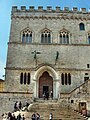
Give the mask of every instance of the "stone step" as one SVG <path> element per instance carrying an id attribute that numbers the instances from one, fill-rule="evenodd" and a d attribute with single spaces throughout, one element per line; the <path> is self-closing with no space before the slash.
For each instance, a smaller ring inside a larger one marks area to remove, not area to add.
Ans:
<path id="1" fill-rule="evenodd" d="M 53 120 L 61 120 L 59 119 L 64 120 L 88 120 L 81 115 L 76 112 L 69 107 L 68 109 L 68 107 L 56 102 L 48 102 L 50 101 L 42 103 L 36 102 L 29 106 L 29 111 L 28 112 L 26 111 L 20 111 L 23 116 L 23 113 L 26 119 L 27 120 L 31 120 L 31 117 L 34 112 L 38 112 L 40 114 L 41 118 L 40 120 L 49 120 L 49 116 L 52 111 L 53 116 Z M 16 112 L 15 115 L 19 114 L 19 112 Z"/>

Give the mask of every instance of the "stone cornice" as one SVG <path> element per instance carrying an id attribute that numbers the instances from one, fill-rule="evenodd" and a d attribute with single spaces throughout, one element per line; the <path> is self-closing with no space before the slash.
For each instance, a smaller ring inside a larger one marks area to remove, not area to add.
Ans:
<path id="1" fill-rule="evenodd" d="M 88 71 L 86 72 L 90 71 L 90 69 L 84 69 L 72 68 L 56 68 L 55 66 L 56 71 L 59 71 L 57 70 L 62 71 L 68 71 L 66 70 L 71 71 Z M 15 67 L 7 67 L 4 69 L 9 70 L 20 70 L 21 72 L 21 70 L 25 71 L 29 71 L 33 70 L 36 71 L 36 67 L 32 68 L 27 68 Z"/>
<path id="2" fill-rule="evenodd" d="M 60 46 L 90 46 L 90 44 L 64 44 L 54 43 L 48 44 L 36 43 L 29 43 L 31 44 L 27 43 L 17 42 L 8 42 L 9 46 L 11 44 L 15 45 L 14 44 L 18 45 L 16 44 L 25 45 L 44 45 L 42 46 L 46 45 L 50 45 L 49 46 L 53 45 Z"/>
<path id="3" fill-rule="evenodd" d="M 74 16 L 76 15 L 67 16 L 61 15 L 63 16 L 42 16 L 44 15 L 40 16 L 23 16 L 13 15 L 12 14 L 11 19 L 23 19 L 24 20 L 29 19 L 33 19 L 33 20 L 37 19 L 40 20 L 38 19 L 44 20 L 42 19 L 51 20 L 49 19 L 53 20 L 52 19 L 59 20 L 63 19 L 64 20 L 68 19 L 66 20 L 72 20 L 70 19 L 75 20 L 83 20 L 81 21 L 85 20 L 88 21 L 86 20 L 90 20 L 90 16 Z"/>
<path id="4" fill-rule="evenodd" d="M 24 92 L 18 92 L 20 91 L 15 92 L 3 91 L 4 92 L 0 92 L 0 94 L 33 94 L 33 92 L 26 92 L 28 91 Z"/>

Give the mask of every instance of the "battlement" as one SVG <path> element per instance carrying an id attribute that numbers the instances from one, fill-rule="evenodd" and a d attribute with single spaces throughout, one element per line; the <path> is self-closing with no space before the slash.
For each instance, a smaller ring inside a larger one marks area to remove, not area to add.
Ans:
<path id="1" fill-rule="evenodd" d="M 38 11 L 44 12 L 42 11 L 51 12 L 75 12 L 86 13 L 90 12 L 90 10 L 87 11 L 86 8 L 80 8 L 80 9 L 79 11 L 77 7 L 73 7 L 71 11 L 69 8 L 70 7 L 64 7 L 64 9 L 62 9 L 58 6 L 57 5 L 55 9 L 52 9 L 52 6 L 47 6 L 47 8 L 45 9 L 43 9 L 43 6 L 38 6 L 38 10 L 37 8 L 36 10 L 34 6 L 29 6 L 28 10 L 26 7 L 27 6 L 21 6 L 21 7 L 19 10 L 17 6 L 13 6 L 12 8 L 12 12 L 23 12 L 21 11 L 25 12 L 23 11 L 27 12 L 25 11 L 29 12 L 29 11 L 31 12 L 35 11 L 40 12 Z"/>

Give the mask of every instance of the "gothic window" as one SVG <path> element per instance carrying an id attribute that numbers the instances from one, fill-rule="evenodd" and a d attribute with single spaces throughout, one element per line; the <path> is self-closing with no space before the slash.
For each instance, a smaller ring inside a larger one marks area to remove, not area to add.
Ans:
<path id="1" fill-rule="evenodd" d="M 83 23 L 80 23 L 79 26 L 80 31 L 81 30 L 85 30 L 85 27 Z"/>
<path id="2" fill-rule="evenodd" d="M 23 73 L 21 73 L 20 78 L 20 84 L 23 84 Z"/>
<path id="3" fill-rule="evenodd" d="M 24 73 L 24 84 L 26 84 L 26 80 L 27 78 L 26 73 Z"/>
<path id="4" fill-rule="evenodd" d="M 69 73 L 62 73 L 61 76 L 61 84 L 64 85 L 71 85 L 71 74 Z"/>
<path id="5" fill-rule="evenodd" d="M 60 44 L 69 44 L 69 32 L 67 31 L 60 31 L 59 37 L 60 41 Z"/>
<path id="6" fill-rule="evenodd" d="M 28 84 L 30 84 L 30 73 L 28 73 L 27 85 Z"/>
<path id="7" fill-rule="evenodd" d="M 20 84 L 28 84 L 29 86 L 30 82 L 30 73 L 21 73 L 20 76 Z"/>
<path id="8" fill-rule="evenodd" d="M 88 33 L 88 44 L 90 44 L 90 33 Z"/>
<path id="9" fill-rule="evenodd" d="M 67 85 L 67 73 L 65 73 L 65 85 Z"/>
<path id="10" fill-rule="evenodd" d="M 43 30 L 45 31 L 41 32 L 41 43 L 51 43 L 51 35 L 49 30 Z"/>
<path id="11" fill-rule="evenodd" d="M 69 72 L 68 77 L 68 84 L 71 85 L 71 74 Z"/>
<path id="12" fill-rule="evenodd" d="M 24 30 L 22 34 L 22 43 L 32 43 L 32 32 L 33 31 L 29 30 L 29 28 L 28 28 Z"/>
<path id="13" fill-rule="evenodd" d="M 61 84 L 64 85 L 64 74 L 62 72 L 61 77 Z"/>

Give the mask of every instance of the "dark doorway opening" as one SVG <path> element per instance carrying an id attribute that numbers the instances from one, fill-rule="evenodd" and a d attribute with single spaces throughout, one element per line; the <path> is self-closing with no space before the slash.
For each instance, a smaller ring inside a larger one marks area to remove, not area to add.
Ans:
<path id="1" fill-rule="evenodd" d="M 45 71 L 42 75 L 41 77 L 40 75 L 39 82 L 39 90 L 38 88 L 39 92 L 38 90 L 39 96 L 39 98 L 43 98 L 43 94 L 44 92 L 50 94 L 51 90 L 53 93 L 53 78 L 51 77 L 47 71 Z"/>
<path id="2" fill-rule="evenodd" d="M 49 92 L 49 86 L 43 86 L 43 93 Z"/>

